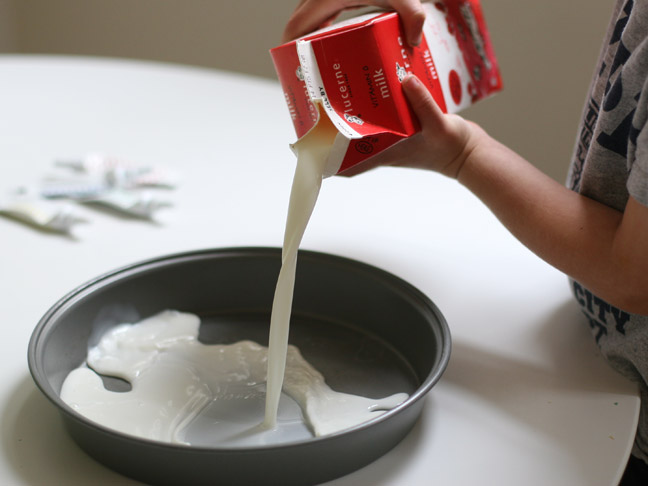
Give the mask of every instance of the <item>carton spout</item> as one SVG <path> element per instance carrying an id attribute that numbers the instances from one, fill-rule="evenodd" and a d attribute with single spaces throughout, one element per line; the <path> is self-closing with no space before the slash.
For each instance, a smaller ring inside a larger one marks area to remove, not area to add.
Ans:
<path id="1" fill-rule="evenodd" d="M 407 73 L 413 73 L 424 83 L 444 112 L 456 112 L 502 89 L 501 76 L 490 40 L 479 0 L 439 0 L 424 4 L 426 15 L 422 41 L 416 48 L 407 44 L 398 14 L 394 12 L 371 14 L 314 33 L 271 50 L 271 54 L 299 140 L 322 123 L 331 124 L 337 132 L 328 155 L 326 176 L 339 173 L 377 154 L 398 142 L 416 133 L 421 128 L 399 85 Z"/>
<path id="2" fill-rule="evenodd" d="M 313 126 L 301 137 L 295 142 L 289 145 L 291 149 L 299 158 L 299 151 L 308 147 L 308 150 L 313 150 L 313 147 L 317 147 L 318 157 L 324 158 L 323 165 L 323 179 L 339 173 L 340 163 L 345 152 L 348 146 L 348 140 L 338 130 L 329 117 L 324 108 L 321 100 L 314 100 L 313 102 L 317 111 L 317 120 Z"/>

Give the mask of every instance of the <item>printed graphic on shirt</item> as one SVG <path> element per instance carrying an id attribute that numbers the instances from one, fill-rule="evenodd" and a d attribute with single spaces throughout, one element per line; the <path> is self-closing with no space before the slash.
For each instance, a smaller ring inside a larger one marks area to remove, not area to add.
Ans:
<path id="1" fill-rule="evenodd" d="M 610 65 L 603 61 L 586 108 L 573 161 L 570 185 L 572 190 L 579 191 L 581 186 L 581 178 L 584 165 L 594 137 L 595 129 L 602 109 L 607 115 L 607 121 L 612 124 L 612 128 L 602 130 L 596 138 L 595 142 L 601 147 L 626 158 L 629 138 L 633 132 L 632 123 L 639 95 L 635 93 L 633 104 L 625 103 L 620 103 L 624 94 L 621 69 L 630 56 L 630 52 L 624 44 L 622 38 L 622 34 L 627 24 L 634 3 L 633 0 L 628 0 L 625 5 L 612 33 L 608 48 L 611 52 L 615 49 L 614 57 Z M 596 87 L 600 86 L 605 82 L 605 87 L 602 94 Z M 615 113 L 616 108 L 628 112 L 624 113 Z"/>
<path id="2" fill-rule="evenodd" d="M 597 345 L 603 336 L 607 336 L 611 331 L 625 335 L 625 327 L 630 319 L 630 314 L 611 305 L 593 294 L 574 280 L 572 289 L 576 299 L 581 306 L 583 311 L 589 322 L 591 328 L 594 333 Z"/>
<path id="3" fill-rule="evenodd" d="M 630 12 L 632 8 L 632 0 L 625 5 L 624 10 L 625 16 L 618 20 L 614 33 L 611 40 L 611 45 L 618 41 L 618 45 L 613 62 L 610 68 L 610 73 L 605 90 L 605 97 L 603 106 L 603 110 L 607 112 L 613 112 L 618 106 L 622 99 L 624 93 L 623 84 L 623 77 L 620 73 L 620 69 L 626 62 L 630 56 L 630 52 L 622 41 L 621 34 L 627 23 Z M 635 96 L 635 104 L 622 120 L 611 133 L 606 133 L 602 132 L 597 138 L 597 142 L 603 147 L 624 157 L 627 155 L 627 150 L 628 136 L 636 108 L 636 102 L 639 98 Z"/>
<path id="4" fill-rule="evenodd" d="M 593 98 L 590 98 L 584 115 L 581 130 L 578 139 L 578 144 L 575 155 L 575 159 L 573 169 L 571 189 L 575 191 L 579 191 L 583 165 L 592 140 L 595 126 L 599 115 L 600 107 Z"/>

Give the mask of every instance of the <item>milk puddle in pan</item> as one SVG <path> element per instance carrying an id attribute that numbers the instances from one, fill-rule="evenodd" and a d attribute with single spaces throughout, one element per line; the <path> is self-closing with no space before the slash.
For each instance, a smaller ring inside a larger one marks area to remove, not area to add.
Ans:
<path id="1" fill-rule="evenodd" d="M 70 372 L 63 385 L 60 397 L 79 413 L 114 430 L 148 439 L 199 446 L 219 446 L 234 447 L 284 443 L 337 432 L 367 421 L 402 403 L 409 395 L 400 393 L 381 399 L 373 399 L 337 392 L 327 386 L 323 376 L 304 359 L 297 348 L 287 345 L 298 248 L 318 196 L 327 155 L 336 133 L 331 123 L 322 123 L 295 144 L 298 160 L 290 200 L 280 272 L 274 297 L 268 349 L 248 340 L 228 345 L 206 345 L 198 341 L 200 319 L 194 315 L 168 310 L 137 323 L 117 326 L 104 335 L 98 345 L 88 351 L 87 365 Z M 131 391 L 121 392 L 107 390 L 98 374 L 124 379 L 131 384 Z"/>
<path id="2" fill-rule="evenodd" d="M 261 425 L 264 416 L 267 348 L 251 341 L 242 341 L 227 345 L 206 345 L 198 341 L 200 319 L 196 315 L 174 311 L 165 311 L 134 324 L 123 324 L 112 329 L 88 352 L 87 363 L 91 368 L 81 367 L 71 372 L 65 380 L 60 397 L 74 409 L 91 420 L 123 433 L 165 442 L 190 444 L 196 446 L 251 446 L 294 441 L 335 432 L 368 420 L 403 401 L 408 395 L 399 394 L 380 400 L 375 400 L 333 391 L 325 384 L 323 376 L 303 359 L 296 347 L 288 346 L 286 372 L 276 428 L 268 429 Z M 98 373 L 121 378 L 131 383 L 132 389 L 126 392 L 107 391 Z"/>

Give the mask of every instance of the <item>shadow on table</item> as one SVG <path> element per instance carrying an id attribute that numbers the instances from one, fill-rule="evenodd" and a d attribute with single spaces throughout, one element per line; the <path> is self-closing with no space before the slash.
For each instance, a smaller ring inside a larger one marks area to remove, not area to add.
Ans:
<path id="1" fill-rule="evenodd" d="M 85 454 L 72 440 L 65 431 L 59 412 L 55 408 L 37 389 L 30 377 L 26 376 L 15 388 L 4 408 L 1 420 L 2 442 L 5 455 L 16 476 L 20 477 L 21 484 L 39 485 L 57 484 L 71 486 L 134 485 L 142 484 L 112 471 L 98 463 Z"/>
<path id="2" fill-rule="evenodd" d="M 587 324 L 576 305 L 570 299 L 546 316 L 537 328 L 537 350 L 550 365 L 534 364 L 534 356 L 522 357 L 514 349 L 507 353 L 481 348 L 478 344 L 454 341 L 449 365 L 442 379 L 443 385 L 461 389 L 463 393 L 488 403 L 490 410 L 512 417 L 524 428 L 548 439 L 574 464 L 581 468 L 585 478 L 592 478 L 594 482 L 582 484 L 597 484 L 597 467 L 602 467 L 589 453 L 591 447 L 606 451 L 614 437 L 607 431 L 603 437 L 590 430 L 591 419 L 582 419 L 607 405 L 620 411 L 633 409 L 629 400 L 635 400 L 634 386 L 630 381 L 626 381 L 608 365 L 600 354 L 588 329 Z M 592 395 L 592 406 L 599 409 L 583 410 L 589 405 L 585 395 Z M 583 406 L 576 411 L 573 401 L 582 401 Z M 624 450 L 623 438 L 619 438 L 618 446 Z M 525 325 L 523 315 L 519 325 Z M 619 464 L 619 474 L 625 464 Z M 615 430 L 613 423 L 610 430 Z"/>
<path id="3" fill-rule="evenodd" d="M 16 218 L 6 215 L 2 215 L 4 220 L 6 220 L 20 227 L 37 233 L 46 237 L 58 238 L 72 242 L 78 242 L 81 240 L 74 235 L 73 231 L 69 233 L 61 232 L 44 228 L 34 224 L 29 223 L 18 218 Z"/>

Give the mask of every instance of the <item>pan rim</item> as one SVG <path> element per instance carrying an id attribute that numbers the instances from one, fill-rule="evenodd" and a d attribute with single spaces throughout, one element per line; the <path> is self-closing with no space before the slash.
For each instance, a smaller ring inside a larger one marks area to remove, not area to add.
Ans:
<path id="1" fill-rule="evenodd" d="M 42 337 L 48 330 L 55 317 L 113 279 L 117 282 L 128 276 L 137 274 L 160 266 L 175 265 L 216 256 L 276 257 L 281 254 L 281 248 L 266 246 L 243 246 L 239 247 L 207 248 L 158 256 L 124 265 L 104 273 L 81 284 L 63 296 L 46 311 L 33 330 L 28 346 L 28 367 L 33 380 L 42 393 L 67 417 L 87 427 L 120 440 L 134 440 L 146 446 L 179 453 L 204 454 L 209 455 L 252 454 L 290 449 L 297 447 L 314 446 L 325 442 L 338 440 L 342 436 L 359 433 L 398 414 L 424 398 L 441 377 L 449 362 L 451 350 L 451 335 L 446 319 L 433 301 L 411 284 L 392 273 L 370 264 L 346 257 L 313 250 L 299 250 L 299 259 L 316 259 L 320 261 L 351 266 L 356 270 L 363 271 L 379 278 L 397 292 L 410 300 L 414 300 L 434 316 L 440 338 L 437 361 L 423 381 L 407 399 L 396 407 L 374 418 L 350 428 L 332 434 L 284 443 L 240 447 L 196 446 L 163 442 L 121 432 L 94 422 L 72 409 L 49 384 L 42 368 L 39 351 L 43 345 Z"/>

